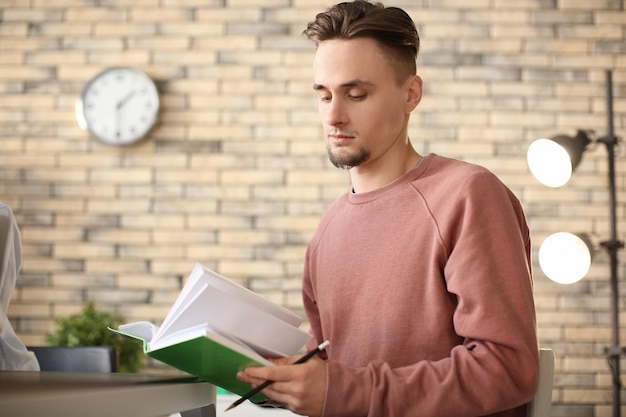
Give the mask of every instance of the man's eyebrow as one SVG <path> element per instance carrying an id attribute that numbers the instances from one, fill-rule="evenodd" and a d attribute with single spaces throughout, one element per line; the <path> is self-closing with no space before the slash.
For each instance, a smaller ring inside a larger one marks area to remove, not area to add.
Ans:
<path id="1" fill-rule="evenodd" d="M 356 79 L 344 83 L 340 85 L 340 88 L 364 87 L 373 85 L 374 84 L 368 81 L 357 79 Z M 328 89 L 327 87 L 321 84 L 313 84 L 313 90 L 316 90 L 315 91 Z"/>

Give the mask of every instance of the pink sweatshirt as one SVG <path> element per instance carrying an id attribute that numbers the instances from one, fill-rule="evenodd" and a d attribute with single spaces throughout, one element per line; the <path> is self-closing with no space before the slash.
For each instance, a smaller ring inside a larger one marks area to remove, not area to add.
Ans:
<path id="1" fill-rule="evenodd" d="M 327 353 L 327 389 L 323 416 L 435 417 L 440 416 L 525 416 L 525 404 L 533 398 L 538 379 L 538 349 L 530 261 L 530 237 L 521 205 L 512 193 L 492 173 L 481 167 L 431 154 L 420 165 L 389 185 L 371 192 L 359 194 L 348 193 L 337 200 L 325 214 L 308 248 L 303 283 L 304 304 L 314 337 L 309 347 L 328 339 L 331 343 Z"/>

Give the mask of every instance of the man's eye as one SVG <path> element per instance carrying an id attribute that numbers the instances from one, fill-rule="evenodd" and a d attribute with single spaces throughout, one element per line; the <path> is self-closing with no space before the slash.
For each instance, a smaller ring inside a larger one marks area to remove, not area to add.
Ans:
<path id="1" fill-rule="evenodd" d="M 360 95 L 354 94 L 349 95 L 349 97 L 350 99 L 358 101 L 362 100 L 367 96 L 364 94 Z"/>
<path id="2" fill-rule="evenodd" d="M 319 96 L 320 101 L 325 102 L 330 102 L 332 98 L 331 96 Z"/>

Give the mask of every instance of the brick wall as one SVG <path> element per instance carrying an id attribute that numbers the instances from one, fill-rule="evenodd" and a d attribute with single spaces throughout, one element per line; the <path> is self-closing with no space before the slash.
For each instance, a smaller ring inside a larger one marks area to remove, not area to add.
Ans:
<path id="1" fill-rule="evenodd" d="M 300 276 L 305 245 L 325 207 L 347 188 L 348 176 L 328 164 L 311 89 L 312 46 L 300 34 L 306 23 L 333 1 L 306 0 L 0 0 L 0 199 L 14 208 L 23 236 L 24 268 L 10 308 L 10 318 L 27 344 L 42 344 L 56 317 L 76 312 L 88 299 L 125 315 L 128 320 L 162 320 L 195 262 L 200 262 L 299 312 Z M 418 69 L 425 82 L 425 98 L 413 117 L 410 133 L 418 150 L 461 158 L 489 167 L 509 185 L 524 203 L 534 239 L 534 256 L 542 239 L 556 230 L 585 231 L 600 239 L 608 238 L 606 151 L 600 147 L 587 153 L 571 183 L 559 190 L 548 190 L 531 177 L 525 163 L 525 150 L 533 138 L 583 128 L 606 133 L 604 70 L 614 69 L 616 134 L 624 136 L 626 122 L 626 14 L 623 0 L 397 0 L 392 4 L 406 8 L 416 20 L 423 41 Z M 586 280 L 566 287 L 550 283 L 535 264 L 540 343 L 555 350 L 557 357 L 552 417 L 608 416 L 611 412 L 611 379 L 602 348 L 610 343 L 608 263 L 605 253 L 599 253 Z M 162 102 L 159 125 L 146 140 L 127 148 L 109 148 L 88 137 L 75 123 L 74 104 L 86 82 L 103 68 L 125 64 L 145 71 L 158 83 Z M 620 238 L 626 233 L 623 153 L 617 160 L 618 214 Z M 619 270 L 621 281 L 626 264 L 621 260 Z"/>

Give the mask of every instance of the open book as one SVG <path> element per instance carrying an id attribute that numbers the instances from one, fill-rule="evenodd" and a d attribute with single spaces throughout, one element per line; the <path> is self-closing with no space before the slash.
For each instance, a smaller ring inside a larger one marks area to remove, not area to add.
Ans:
<path id="1" fill-rule="evenodd" d="M 294 356 L 307 343 L 311 336 L 297 327 L 303 322 L 299 316 L 287 309 L 266 299 L 200 264 L 196 264 L 176 301 L 160 326 L 147 322 L 137 322 L 121 325 L 115 332 L 142 340 L 146 355 L 212 383 L 241 396 L 250 390 L 250 385 L 237 380 L 236 372 L 250 366 L 272 366 L 268 358 Z M 251 400 L 261 400 L 266 398 L 261 394 Z"/>

